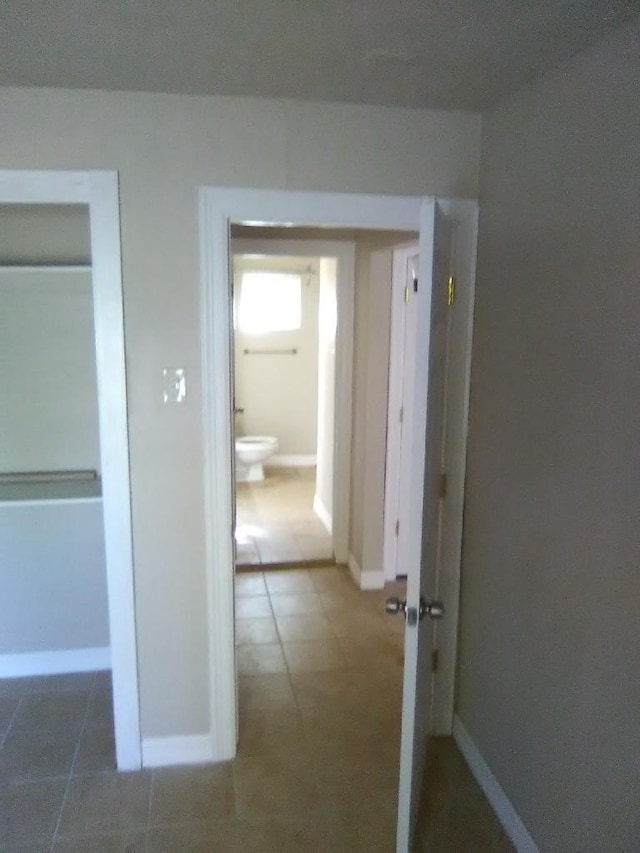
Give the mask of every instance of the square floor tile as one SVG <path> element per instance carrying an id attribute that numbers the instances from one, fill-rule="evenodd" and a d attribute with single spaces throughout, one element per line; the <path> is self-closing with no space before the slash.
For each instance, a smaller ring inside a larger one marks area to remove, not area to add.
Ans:
<path id="1" fill-rule="evenodd" d="M 59 816 L 67 784 L 66 779 L 6 785 L 4 779 L 2 794 L 0 800 L 0 849 L 11 851 L 32 842 L 51 842 Z"/>
<path id="2" fill-rule="evenodd" d="M 268 595 L 263 596 L 252 596 L 236 597 L 235 605 L 237 618 L 270 617 L 273 615 Z"/>
<path id="3" fill-rule="evenodd" d="M 235 588 L 236 596 L 247 596 L 266 595 L 267 591 L 263 574 L 261 573 L 247 572 L 249 573 L 237 573 L 235 579 Z"/>
<path id="4" fill-rule="evenodd" d="M 179 827 L 166 827 L 150 829 L 148 836 L 148 853 L 246 853 L 237 835 L 236 821 L 228 821 L 190 824 Z"/>
<path id="5" fill-rule="evenodd" d="M 291 594 L 274 594 L 270 595 L 273 611 L 277 616 L 292 615 L 300 615 L 308 613 L 317 613 L 322 612 L 322 608 L 320 597 L 314 593 L 293 593 Z"/>
<path id="6" fill-rule="evenodd" d="M 267 571 L 264 576 L 266 585 L 270 594 L 285 593 L 310 592 L 315 592 L 309 573 L 305 570 L 295 570 L 274 571 Z"/>
<path id="7" fill-rule="evenodd" d="M 110 773 L 73 777 L 70 782 L 58 832 L 60 838 L 72 836 L 106 833 L 120 833 L 147 827 L 151 784 L 151 774 L 146 771 L 131 773 Z"/>
<path id="8" fill-rule="evenodd" d="M 72 770 L 73 775 L 116 770 L 115 743 L 113 729 L 109 727 L 99 727 L 97 728 L 85 729 L 80 739 Z"/>
<path id="9" fill-rule="evenodd" d="M 238 674 L 238 697 L 240 713 L 256 710 L 296 710 L 296 705 L 292 687 L 288 674 L 284 673 L 278 673 L 258 676 L 245 676 Z"/>
<path id="10" fill-rule="evenodd" d="M 304 615 L 290 616 L 277 616 L 276 621 L 279 635 L 283 642 L 302 642 L 320 639 L 334 639 L 336 635 L 327 617 L 322 613 L 309 613 Z"/>
<path id="11" fill-rule="evenodd" d="M 0 753 L 0 778 L 12 780 L 35 780 L 66 776 L 70 773 L 78 741 L 78 733 L 64 731 L 40 733 L 36 727 L 33 731 L 24 730 L 14 733 L 12 729 L 7 735 Z"/>
<path id="12" fill-rule="evenodd" d="M 288 669 L 291 673 L 298 672 L 320 672 L 330 670 L 343 669 L 347 664 L 345 656 L 337 639 L 327 639 L 300 643 L 283 643 L 283 649 Z"/>
<path id="13" fill-rule="evenodd" d="M 232 769 L 230 763 L 203 766 L 166 768 L 155 770 L 153 776 L 149 822 L 152 827 L 198 822 L 208 822 L 224 818 L 233 818 L 235 811 Z"/>
<path id="14" fill-rule="evenodd" d="M 287 671 L 282 649 L 280 644 L 262 644 L 258 645 L 246 645 L 237 647 L 237 661 L 238 673 L 242 675 L 262 675 L 270 673 L 283 673 Z"/>
<path id="15" fill-rule="evenodd" d="M 236 645 L 250 645 L 270 643 L 271 644 L 278 643 L 279 637 L 275 620 L 271 617 L 257 617 L 255 618 L 240 618 L 236 620 Z"/>
<path id="16" fill-rule="evenodd" d="M 138 830 L 120 834 L 108 834 L 88 835 L 67 839 L 57 840 L 52 849 L 52 853 L 147 853 L 147 831 Z"/>

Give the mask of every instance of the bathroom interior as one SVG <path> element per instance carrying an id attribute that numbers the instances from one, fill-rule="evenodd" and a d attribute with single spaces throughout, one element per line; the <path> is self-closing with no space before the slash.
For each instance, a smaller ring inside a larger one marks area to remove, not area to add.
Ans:
<path id="1" fill-rule="evenodd" d="M 0 727 L 2 770 L 12 779 L 107 770 L 115 766 L 110 669 L 110 638 L 100 470 L 100 447 L 94 331 L 89 209 L 81 205 L 0 205 L 2 241 L 0 248 L 0 377 L 4 400 L 0 412 L 0 537 L 3 555 L 0 565 L 0 686 L 4 684 L 5 703 L 17 705 L 8 727 Z M 38 732 L 30 731 L 28 722 L 39 707 L 46 718 Z M 69 703 L 62 708 L 61 690 Z"/>
<path id="2" fill-rule="evenodd" d="M 253 253 L 243 240 L 243 249 L 233 246 L 235 479 L 236 491 L 236 561 L 237 571 L 332 563 L 333 557 L 331 522 L 333 456 L 333 415 L 336 314 L 336 259 Z"/>

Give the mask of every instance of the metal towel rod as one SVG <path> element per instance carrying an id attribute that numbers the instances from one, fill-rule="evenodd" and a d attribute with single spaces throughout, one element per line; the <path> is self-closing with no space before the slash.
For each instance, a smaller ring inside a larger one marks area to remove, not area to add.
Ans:
<path id="1" fill-rule="evenodd" d="M 262 355 L 267 354 L 292 355 L 296 355 L 298 351 L 297 348 L 283 349 L 250 349 L 244 348 L 244 355 Z"/>
<path id="2" fill-rule="evenodd" d="M 97 471 L 93 469 L 54 470 L 19 472 L 0 472 L 0 483 L 30 483 L 76 481 L 95 481 L 98 476 Z"/>

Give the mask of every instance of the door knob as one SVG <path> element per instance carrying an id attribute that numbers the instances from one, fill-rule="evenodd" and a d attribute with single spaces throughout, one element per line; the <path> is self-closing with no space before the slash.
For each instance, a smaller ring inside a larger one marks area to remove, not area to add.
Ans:
<path id="1" fill-rule="evenodd" d="M 390 597 L 386 599 L 385 606 L 385 611 L 390 614 L 396 614 L 400 612 L 405 613 L 406 611 L 406 600 L 401 600 L 396 597 Z"/>
<path id="2" fill-rule="evenodd" d="M 419 619 L 422 620 L 426 614 L 432 619 L 437 620 L 441 619 L 445 614 L 445 608 L 443 602 L 436 600 L 426 600 L 421 596 L 420 600 L 419 615 Z"/>
<path id="3" fill-rule="evenodd" d="M 445 614 L 445 608 L 443 602 L 436 600 L 427 600 L 421 595 L 419 609 L 411 607 L 407 608 L 407 602 L 396 597 L 387 598 L 385 604 L 385 611 L 390 614 L 404 613 L 408 623 L 411 627 L 428 615 L 432 620 L 440 620 Z"/>

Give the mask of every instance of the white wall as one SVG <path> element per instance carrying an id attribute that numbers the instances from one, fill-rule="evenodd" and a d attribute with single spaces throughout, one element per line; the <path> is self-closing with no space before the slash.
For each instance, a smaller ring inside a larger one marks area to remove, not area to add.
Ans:
<path id="1" fill-rule="evenodd" d="M 640 315 L 640 28 L 626 28 L 489 112 L 484 121 L 483 156 L 462 580 L 458 714 L 538 846 L 549 853 L 594 853 L 637 850 L 640 836 L 640 657 L 638 646 L 640 619 L 640 441 L 639 319 Z"/>
<path id="2" fill-rule="evenodd" d="M 3 399 L 0 408 L 0 471 L 22 471 L 84 469 L 99 469 L 99 443 L 91 271 L 16 271 L 0 267 L 0 385 Z"/>
<path id="3" fill-rule="evenodd" d="M 321 258 L 319 262 L 318 356 L 318 400 L 316 485 L 314 504 L 320 516 L 327 526 L 333 515 L 334 424 L 335 404 L 335 378 L 337 303 L 337 263 L 335 259 Z"/>
<path id="4" fill-rule="evenodd" d="M 124 295 L 130 429 L 133 528 L 142 730 L 146 737 L 200 733 L 208 729 L 208 676 L 203 501 L 199 291 L 198 186 L 211 184 L 355 192 L 476 196 L 480 139 L 480 118 L 475 114 L 229 98 L 15 88 L 0 89 L 0 144 L 5 168 L 117 169 L 120 176 Z M 161 402 L 162 367 L 187 368 L 187 403 L 167 408 Z"/>
<path id="5" fill-rule="evenodd" d="M 302 276 L 302 321 L 300 329 L 256 335 L 248 334 L 236 327 L 234 336 L 235 358 L 235 394 L 236 406 L 245 410 L 236 416 L 237 435 L 269 435 L 278 438 L 278 455 L 315 455 L 317 441 L 319 264 L 317 259 L 276 257 L 251 258 L 244 256 L 234 256 L 234 302 L 237 313 L 243 271 L 270 270 L 295 272 Z M 245 350 L 295 350 L 296 354 L 245 354 Z"/>
<path id="6" fill-rule="evenodd" d="M 100 500 L 78 502 L 67 500 L 54 503 L 44 501 L 26 505 L 22 502 L 0 505 L 0 656 L 104 647 L 109 647 L 109 636 L 102 505 Z"/>

